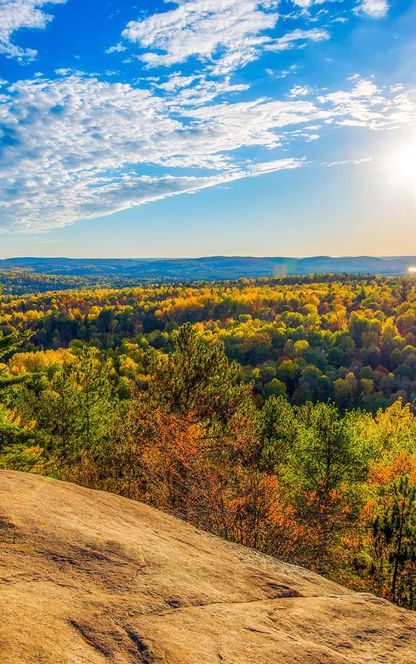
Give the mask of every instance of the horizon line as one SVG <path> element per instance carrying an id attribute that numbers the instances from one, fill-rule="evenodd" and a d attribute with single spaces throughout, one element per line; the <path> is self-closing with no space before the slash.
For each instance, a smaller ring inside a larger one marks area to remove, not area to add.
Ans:
<path id="1" fill-rule="evenodd" d="M 381 260 L 402 259 L 416 259 L 416 254 L 379 255 L 365 254 L 342 254 L 338 255 L 322 254 L 312 254 L 301 256 L 269 255 L 239 254 L 211 254 L 213 255 L 179 256 L 42 256 L 36 255 L 10 256 L 0 257 L 0 261 L 17 260 L 111 260 L 144 260 L 148 261 L 177 260 L 194 260 L 226 258 L 240 258 L 269 259 L 300 260 L 304 260 L 317 258 L 332 259 L 377 259 Z"/>

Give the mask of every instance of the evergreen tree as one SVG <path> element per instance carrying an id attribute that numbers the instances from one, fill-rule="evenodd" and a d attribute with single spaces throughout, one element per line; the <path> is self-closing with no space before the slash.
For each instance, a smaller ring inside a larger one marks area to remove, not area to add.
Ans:
<path id="1" fill-rule="evenodd" d="M 167 355 L 153 354 L 149 359 L 149 367 L 150 381 L 148 393 L 149 398 L 167 411 L 183 416 L 187 414 L 197 421 L 211 422 L 215 420 L 225 423 L 248 400 L 249 387 L 237 384 L 238 365 L 228 360 L 221 345 L 209 341 L 190 324 L 185 324 L 173 333 L 173 351 Z"/>
<path id="2" fill-rule="evenodd" d="M 11 464 L 5 461 L 9 456 L 14 457 L 18 447 L 20 452 L 27 445 L 33 443 L 35 436 L 33 431 L 27 430 L 21 426 L 21 418 L 7 408 L 4 404 L 7 389 L 25 380 L 25 375 L 15 376 L 11 376 L 6 368 L 0 368 L 0 467 L 6 467 Z M 22 334 L 16 331 L 11 334 L 0 337 L 0 359 L 10 354 L 20 345 L 32 335 L 29 333 Z M 28 470 L 25 466 L 22 470 Z"/>
<path id="3" fill-rule="evenodd" d="M 108 433 L 117 411 L 117 402 L 110 379 L 108 362 L 102 359 L 95 348 L 83 347 L 79 355 L 78 363 L 74 367 L 72 378 L 79 389 L 78 393 L 77 408 L 78 413 L 77 420 L 77 425 L 79 436 L 79 442 L 82 448 L 89 451 L 103 440 Z"/>
<path id="4" fill-rule="evenodd" d="M 293 447 L 298 434 L 298 426 L 295 414 L 294 409 L 284 397 L 271 397 L 265 403 L 259 415 L 258 420 L 259 456 L 258 462 L 261 469 L 270 472 L 278 472 L 278 468 L 283 464 L 287 462 L 288 453 Z"/>
<path id="5" fill-rule="evenodd" d="M 47 455 L 56 459 L 58 467 L 66 467 L 78 463 L 84 454 L 93 452 L 100 445 L 111 430 L 118 413 L 118 402 L 110 379 L 108 362 L 102 359 L 96 348 L 82 347 L 73 361 L 52 367 L 48 373 L 40 376 L 34 376 L 24 389 L 22 409 L 28 419 L 33 418 L 42 434 Z"/>
<path id="6" fill-rule="evenodd" d="M 377 585 L 387 584 L 391 600 L 409 608 L 416 608 L 416 486 L 411 484 L 407 475 L 396 480 L 393 484 L 393 489 L 391 497 L 382 513 L 376 517 L 373 523 L 373 536 L 375 556 L 372 572 Z"/>

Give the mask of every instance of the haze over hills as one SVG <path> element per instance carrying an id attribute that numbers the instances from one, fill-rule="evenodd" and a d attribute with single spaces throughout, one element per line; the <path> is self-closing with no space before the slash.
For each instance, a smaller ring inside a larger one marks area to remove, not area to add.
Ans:
<path id="1" fill-rule="evenodd" d="M 316 574 L 209 535 L 184 522 L 135 501 L 48 478 L 8 471 L 0 471 L 0 547 L 2 558 L 2 574 L 0 639 L 3 664 L 76 664 L 134 664 L 237 664 L 262 663 L 355 664 L 409 664 L 415 661 L 416 621 L 414 614 L 370 594 L 351 591 Z"/>
<path id="2" fill-rule="evenodd" d="M 53 258 L 19 257 L 0 260 L 0 270 L 22 270 L 38 274 L 77 276 L 112 276 L 160 281 L 191 280 L 213 280 L 314 274 L 323 273 L 373 274 L 387 276 L 407 275 L 409 267 L 416 265 L 416 256 L 376 257 L 369 256 L 343 257 L 316 256 L 303 258 L 276 257 L 222 256 L 212 256 L 196 258 L 90 258 Z"/>

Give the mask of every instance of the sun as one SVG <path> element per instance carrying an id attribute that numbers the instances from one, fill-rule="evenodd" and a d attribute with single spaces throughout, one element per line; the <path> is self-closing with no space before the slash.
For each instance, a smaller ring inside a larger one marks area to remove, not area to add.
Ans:
<path id="1" fill-rule="evenodd" d="M 409 185 L 416 193 L 416 139 L 412 138 L 409 143 L 400 145 L 396 150 L 392 152 L 388 159 L 388 166 L 390 173 L 393 183 Z"/>

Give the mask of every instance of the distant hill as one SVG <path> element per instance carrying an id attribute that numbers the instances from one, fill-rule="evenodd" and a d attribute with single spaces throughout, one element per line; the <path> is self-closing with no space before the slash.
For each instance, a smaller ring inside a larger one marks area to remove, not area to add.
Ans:
<path id="1" fill-rule="evenodd" d="M 61 275 L 87 277 L 121 277 L 156 281 L 211 280 L 268 277 L 290 275 L 301 275 L 325 273 L 372 274 L 387 276 L 406 275 L 410 266 L 416 265 L 416 256 L 382 257 L 361 256 L 355 257 L 337 257 L 319 256 L 304 258 L 266 257 L 214 256 L 212 257 L 164 259 L 87 259 L 23 257 L 0 260 L 0 270 L 14 270 L 19 269 L 38 274 Z"/>
<path id="2" fill-rule="evenodd" d="M 369 594 L 353 592 L 304 569 L 283 563 L 242 546 L 231 544 L 145 505 L 117 496 L 44 477 L 0 470 L 0 647 L 2 664 L 141 664 L 296 664 L 365 664 L 411 664 L 416 662 L 416 615 Z"/>

